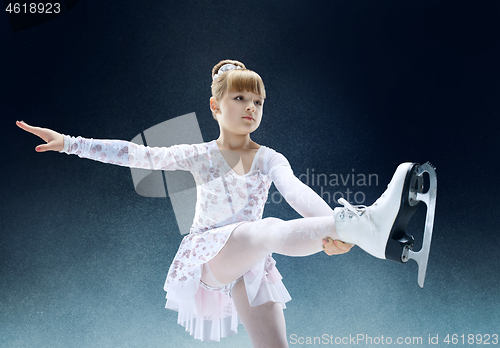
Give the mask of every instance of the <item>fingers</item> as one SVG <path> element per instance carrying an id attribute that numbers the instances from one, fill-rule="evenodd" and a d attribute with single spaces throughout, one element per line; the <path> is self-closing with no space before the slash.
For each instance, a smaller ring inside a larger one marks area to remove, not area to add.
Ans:
<path id="1" fill-rule="evenodd" d="M 345 253 L 349 251 L 353 246 L 353 244 L 345 243 L 339 240 L 333 240 L 329 237 L 328 237 L 324 239 L 323 240 L 323 249 L 327 255 L 331 256 L 332 255 L 337 255 Z"/>
<path id="2" fill-rule="evenodd" d="M 54 140 L 51 140 L 46 143 L 48 144 L 42 144 L 38 145 L 35 149 L 35 151 L 39 152 L 54 151 L 58 151 L 62 150 L 63 147 L 62 142 L 58 142 Z"/>
<path id="3" fill-rule="evenodd" d="M 20 128 L 37 136 L 44 140 L 47 144 L 38 145 L 35 149 L 37 152 L 56 151 L 61 151 L 64 146 L 63 136 L 60 134 L 50 129 L 38 127 L 31 126 L 27 124 L 23 121 L 16 121 L 16 123 Z"/>
<path id="4" fill-rule="evenodd" d="M 354 246 L 353 244 L 345 243 L 339 240 L 334 240 L 336 241 L 333 241 L 339 249 L 343 250 L 347 252 L 348 251 Z"/>
<path id="5" fill-rule="evenodd" d="M 21 128 L 28 131 L 30 131 L 35 127 L 33 127 L 29 125 L 23 121 L 16 121 L 16 125 L 17 125 Z"/>
<path id="6" fill-rule="evenodd" d="M 38 136 L 44 140 L 47 141 L 42 135 L 40 131 L 42 130 L 38 127 L 34 127 L 29 125 L 23 121 L 16 121 L 16 125 L 20 127 L 22 129 Z M 44 152 L 48 150 L 46 145 L 44 144 L 40 144 L 42 145 L 38 145 L 35 149 L 35 151 L 40 152 Z"/>
<path id="7" fill-rule="evenodd" d="M 322 246 L 325 253 L 330 256 L 334 255 L 336 253 L 337 249 L 336 245 L 334 244 L 332 239 L 329 237 L 326 238 L 322 240 L 323 244 Z"/>
<path id="8" fill-rule="evenodd" d="M 51 150 L 48 146 L 50 144 L 40 144 L 42 145 L 38 145 L 35 149 L 35 151 L 40 152 L 45 152 Z"/>
<path id="9" fill-rule="evenodd" d="M 39 127 L 30 126 L 23 121 L 16 121 L 16 124 L 22 129 L 26 131 L 36 135 L 40 137 L 41 138 L 43 138 L 43 129 Z"/>

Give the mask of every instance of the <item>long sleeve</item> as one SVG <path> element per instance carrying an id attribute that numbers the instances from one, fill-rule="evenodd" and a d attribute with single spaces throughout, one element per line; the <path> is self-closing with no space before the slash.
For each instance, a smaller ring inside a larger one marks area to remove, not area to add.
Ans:
<path id="1" fill-rule="evenodd" d="M 192 168 L 193 160 L 196 156 L 194 147 L 189 145 L 179 145 L 168 147 L 150 147 L 121 140 L 108 140 L 90 139 L 79 137 L 72 137 L 64 134 L 64 147 L 61 153 L 71 154 L 75 154 L 82 158 L 90 159 L 101 162 L 134 168 L 139 168 L 157 170 L 181 170 L 190 171 Z"/>
<path id="2" fill-rule="evenodd" d="M 302 217 L 308 217 L 333 216 L 333 210 L 316 192 L 306 185 L 295 176 L 287 159 L 282 154 L 275 152 L 271 157 L 268 165 L 270 178 L 274 183 L 277 189 L 293 209 L 297 211 Z"/>

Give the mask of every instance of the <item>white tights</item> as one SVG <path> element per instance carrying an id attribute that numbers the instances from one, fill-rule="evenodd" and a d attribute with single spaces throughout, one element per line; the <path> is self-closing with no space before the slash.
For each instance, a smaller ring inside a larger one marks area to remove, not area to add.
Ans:
<path id="1" fill-rule="evenodd" d="M 240 225 L 234 230 L 223 248 L 215 257 L 208 262 L 209 267 L 204 267 L 201 279 L 205 284 L 214 287 L 219 287 L 223 284 L 228 284 L 239 278 L 249 270 L 257 263 L 272 253 L 277 253 L 289 256 L 307 256 L 322 251 L 322 240 L 327 237 L 338 239 L 335 229 L 333 216 L 312 217 L 286 221 L 275 218 L 268 218 L 254 222 L 247 222 Z M 286 330 L 283 312 L 280 303 L 268 302 L 259 306 L 253 307 L 249 305 L 243 280 L 238 281 L 233 288 L 232 294 L 236 309 L 252 341 L 253 347 L 287 347 Z"/>

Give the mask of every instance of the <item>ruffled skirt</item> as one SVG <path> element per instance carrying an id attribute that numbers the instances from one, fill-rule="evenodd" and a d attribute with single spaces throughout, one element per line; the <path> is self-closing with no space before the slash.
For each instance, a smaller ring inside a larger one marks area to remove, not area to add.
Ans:
<path id="1" fill-rule="evenodd" d="M 242 222 L 199 233 L 193 233 L 186 236 L 182 242 L 170 268 L 164 288 L 167 293 L 167 299 L 166 308 L 178 311 L 178 324 L 182 325 L 194 338 L 204 341 L 220 341 L 220 337 L 226 337 L 237 333 L 237 327 L 241 323 L 235 308 L 231 295 L 232 288 L 237 281 L 217 289 L 207 286 L 200 281 L 203 264 L 211 259 L 222 249 L 233 230 Z M 275 261 L 270 255 L 257 264 L 243 276 L 249 303 L 252 306 L 257 306 L 269 301 L 281 303 L 283 307 L 291 298 L 282 281 L 282 277 L 275 266 Z"/>

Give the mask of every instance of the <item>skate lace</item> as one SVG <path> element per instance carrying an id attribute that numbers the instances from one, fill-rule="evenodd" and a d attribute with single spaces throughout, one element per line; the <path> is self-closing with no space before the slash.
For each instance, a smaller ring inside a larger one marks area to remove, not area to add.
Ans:
<path id="1" fill-rule="evenodd" d="M 366 214 L 367 218 L 365 221 L 369 224 L 371 232 L 373 233 L 373 228 L 371 222 L 369 211 L 365 205 L 360 205 L 354 206 L 352 205 L 347 201 L 343 198 L 338 199 L 338 203 L 344 206 L 343 212 L 348 212 L 348 211 L 353 213 L 360 217 L 365 214 Z"/>

